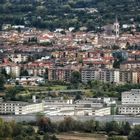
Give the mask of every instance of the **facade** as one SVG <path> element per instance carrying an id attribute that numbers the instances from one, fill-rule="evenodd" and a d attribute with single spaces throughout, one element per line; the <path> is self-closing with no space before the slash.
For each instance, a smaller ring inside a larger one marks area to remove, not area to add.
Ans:
<path id="1" fill-rule="evenodd" d="M 18 54 L 14 55 L 16 54 L 11 54 L 9 57 L 12 62 L 17 63 L 26 62 L 28 60 L 28 56 L 26 55 Z"/>
<path id="2" fill-rule="evenodd" d="M 93 112 L 93 114 L 97 116 L 101 116 L 110 115 L 111 113 L 111 108 L 109 107 L 105 107 L 103 108 L 95 109 Z"/>
<path id="3" fill-rule="evenodd" d="M 82 81 L 83 83 L 87 83 L 88 81 L 95 80 L 99 80 L 103 82 L 110 82 L 119 83 L 120 79 L 119 78 L 119 70 L 117 69 L 95 69 L 91 67 L 89 68 L 83 68 L 81 71 L 81 75 Z"/>
<path id="4" fill-rule="evenodd" d="M 131 105 L 129 104 L 134 105 L 138 105 L 139 104 L 140 106 L 140 89 L 133 89 L 129 92 L 123 92 L 121 96 L 122 100 L 122 104 L 128 104 Z"/>
<path id="5" fill-rule="evenodd" d="M 121 105 L 119 106 L 118 107 L 118 112 L 119 114 L 128 115 L 135 115 L 138 114 L 136 115 L 140 114 L 140 105 L 130 105 L 132 106 L 128 105 L 122 105 L 124 106 Z"/>
<path id="6" fill-rule="evenodd" d="M 43 75 L 48 73 L 48 69 L 52 67 L 54 65 L 50 62 L 45 62 L 47 63 L 41 62 L 35 62 L 33 63 L 29 63 L 26 65 L 24 65 L 24 69 L 26 69 L 27 70 L 29 75 L 32 76 L 43 76 Z"/>
<path id="7" fill-rule="evenodd" d="M 48 80 L 51 81 L 64 81 L 69 82 L 71 79 L 71 75 L 73 71 L 71 68 L 68 68 L 59 67 L 55 68 L 52 68 L 48 69 Z"/>
<path id="8" fill-rule="evenodd" d="M 103 82 L 107 82 L 120 84 L 129 83 L 133 83 L 135 84 L 140 83 L 140 72 L 136 70 L 127 69 L 125 70 L 119 69 L 121 70 L 117 69 L 96 69 L 92 67 L 85 67 L 87 68 L 82 68 L 81 71 L 81 75 L 82 81 L 83 83 L 87 83 L 88 81 L 95 80 L 99 80 Z"/>
<path id="9" fill-rule="evenodd" d="M 121 114 L 134 114 L 132 115 L 140 114 L 140 89 L 132 89 L 131 91 L 127 92 L 123 92 L 121 96 L 122 100 L 122 105 L 119 105 L 118 108 L 118 113 Z"/>
<path id="10" fill-rule="evenodd" d="M 83 68 L 81 71 L 81 78 L 83 83 L 87 83 L 88 81 L 95 80 L 99 80 L 99 74 L 98 70 L 91 67 L 89 68 Z"/>
<path id="11" fill-rule="evenodd" d="M 41 112 L 45 109 L 42 108 L 44 108 L 43 103 L 33 103 L 35 104 L 30 104 L 23 106 L 16 106 L 15 109 L 15 115 L 20 115 L 20 114 L 24 115 L 34 113 Z"/>
<path id="12" fill-rule="evenodd" d="M 52 98 L 45 100 L 44 111 L 45 114 L 48 115 L 53 116 L 57 115 L 62 116 L 60 115 L 81 116 L 90 116 L 95 115 L 99 116 L 110 115 L 110 104 L 115 103 L 113 99 L 107 98 L 87 98 L 80 100 L 78 100 L 74 102 L 73 101 L 72 99 L 68 100 L 64 100 L 63 98 L 56 98 L 50 99 Z M 107 106 L 107 107 L 103 105 L 106 104 Z"/>
<path id="13" fill-rule="evenodd" d="M 8 66 L 4 66 L 4 68 L 7 74 L 10 74 L 14 76 L 12 77 L 19 77 L 20 76 L 20 72 L 21 68 L 19 65 L 6 65 Z"/>
<path id="14" fill-rule="evenodd" d="M 32 114 L 30 113 L 42 112 L 44 110 L 43 103 L 32 103 L 30 104 L 26 102 L 18 102 L 14 101 L 10 101 L 8 102 L 0 102 L 0 114 L 8 114 L 19 115 Z"/>
<path id="15" fill-rule="evenodd" d="M 125 69 L 127 70 L 120 70 L 120 83 L 123 83 L 121 84 L 129 82 L 127 83 L 135 83 L 133 84 L 139 83 L 139 75 L 138 77 L 139 72 L 135 70 L 131 70 L 127 69 L 129 70 Z"/>
<path id="16" fill-rule="evenodd" d="M 110 82 L 115 83 L 119 83 L 119 70 L 109 69 L 104 69 L 100 71 L 100 80 L 104 82 L 109 82 L 112 83 Z"/>
<path id="17" fill-rule="evenodd" d="M 131 61 L 127 61 L 123 62 L 120 66 L 120 69 L 139 69 L 140 67 L 140 60 L 136 61 L 138 60 L 135 60 Z"/>

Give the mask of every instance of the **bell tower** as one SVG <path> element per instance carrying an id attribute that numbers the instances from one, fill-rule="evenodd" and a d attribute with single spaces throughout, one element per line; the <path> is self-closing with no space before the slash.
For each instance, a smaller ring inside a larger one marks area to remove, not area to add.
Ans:
<path id="1" fill-rule="evenodd" d="M 120 25 L 118 21 L 118 18 L 116 16 L 116 20 L 114 24 L 114 29 L 116 38 L 120 37 L 119 36 L 120 30 Z"/>

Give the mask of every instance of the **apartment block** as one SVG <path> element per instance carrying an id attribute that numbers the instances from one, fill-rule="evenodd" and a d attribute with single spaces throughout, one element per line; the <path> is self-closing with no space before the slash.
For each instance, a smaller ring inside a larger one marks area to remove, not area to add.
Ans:
<path id="1" fill-rule="evenodd" d="M 95 80 L 99 80 L 100 78 L 99 74 L 99 70 L 95 69 L 91 67 L 89 68 L 83 68 L 81 71 L 81 75 L 82 81 L 83 83 L 87 83 L 88 81 Z"/>
<path id="2" fill-rule="evenodd" d="M 48 80 L 51 81 L 64 81 L 69 82 L 71 79 L 71 75 L 73 71 L 71 68 L 57 67 L 56 68 L 52 68 L 48 69 Z"/>
<path id="3" fill-rule="evenodd" d="M 121 96 L 122 104 L 118 106 L 118 113 L 121 114 L 126 114 L 124 115 L 129 114 L 134 114 L 132 115 L 140 114 L 140 89 L 133 89 L 130 91 L 126 92 L 122 92 Z"/>
<path id="4" fill-rule="evenodd" d="M 83 83 L 87 83 L 88 81 L 95 80 L 99 80 L 103 82 L 108 82 L 112 83 L 111 82 L 119 84 L 132 83 L 136 84 L 139 83 L 140 83 L 140 71 L 138 70 L 134 70 L 128 69 L 124 70 L 120 69 L 96 69 L 93 67 L 83 67 L 81 70 L 81 75 L 82 81 Z"/>
<path id="5" fill-rule="evenodd" d="M 87 83 L 88 81 L 95 80 L 99 80 L 103 82 L 112 82 L 119 83 L 119 70 L 115 69 L 117 70 L 113 69 L 95 69 L 91 67 L 90 68 L 88 67 L 86 68 L 81 69 L 81 73 L 82 81 L 83 83 Z"/>

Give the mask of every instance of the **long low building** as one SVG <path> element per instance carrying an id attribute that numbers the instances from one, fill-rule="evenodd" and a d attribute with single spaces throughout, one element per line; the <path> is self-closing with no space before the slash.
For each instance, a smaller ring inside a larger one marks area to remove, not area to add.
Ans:
<path id="1" fill-rule="evenodd" d="M 101 116 L 110 115 L 111 113 L 111 108 L 109 107 L 97 107 L 91 108 L 81 107 L 83 108 L 79 107 L 74 107 L 74 104 L 73 106 L 69 106 L 65 107 L 61 106 L 62 107 L 58 106 L 60 107 L 47 108 L 45 112 L 44 110 L 45 115 L 54 116 Z"/>
<path id="2" fill-rule="evenodd" d="M 140 105 L 121 105 L 119 106 L 118 107 L 118 112 L 119 114 L 128 115 L 132 115 L 130 114 L 135 115 L 139 115 L 140 113 Z"/>
<path id="3" fill-rule="evenodd" d="M 32 114 L 33 113 L 42 112 L 44 110 L 44 106 L 43 103 L 32 103 L 16 101 L 10 101 L 6 102 L 0 102 L 0 114 L 5 115 L 9 114 L 18 115 Z"/>
<path id="4" fill-rule="evenodd" d="M 109 98 L 103 98 L 105 99 L 97 98 L 86 98 L 81 100 L 73 101 L 72 99 L 68 100 L 58 99 L 52 98 L 54 99 L 49 99 L 44 102 L 44 112 L 46 115 L 53 116 L 57 116 L 55 115 L 62 116 L 92 116 L 96 115 L 99 116 L 110 115 L 111 113 L 111 109 L 108 105 L 108 107 L 104 106 L 104 104 L 109 105 L 116 102 L 111 102 L 113 101 Z"/>

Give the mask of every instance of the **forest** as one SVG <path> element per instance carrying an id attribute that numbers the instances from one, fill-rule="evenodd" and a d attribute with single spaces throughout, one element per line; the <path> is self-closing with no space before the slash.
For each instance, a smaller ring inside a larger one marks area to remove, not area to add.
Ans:
<path id="1" fill-rule="evenodd" d="M 45 28 L 52 30 L 56 29 L 57 28 L 65 28 L 74 27 L 79 30 L 79 27 L 87 27 L 89 31 L 90 30 L 97 31 L 104 25 L 112 23 L 115 21 L 115 17 L 117 16 L 121 24 L 128 24 L 135 23 L 138 27 L 140 20 L 140 7 L 140 1 L 138 0 L 83 0 L 10 0 L 4 1 L 6 0 L 1 0 L 0 3 L 0 25 L 6 24 L 19 25 L 25 25 L 30 27 Z"/>

